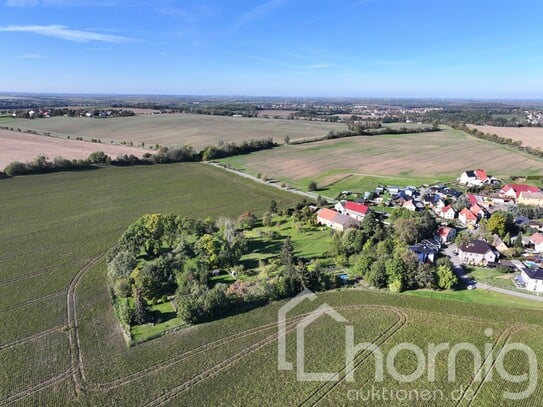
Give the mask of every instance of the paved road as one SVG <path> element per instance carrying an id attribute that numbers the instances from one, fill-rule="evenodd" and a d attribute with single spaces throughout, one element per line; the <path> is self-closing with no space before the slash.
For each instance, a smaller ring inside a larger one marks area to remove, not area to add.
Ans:
<path id="1" fill-rule="evenodd" d="M 466 285 L 473 280 L 469 275 L 467 275 L 462 265 L 461 265 L 459 257 L 455 254 L 457 249 L 455 244 L 451 244 L 447 247 L 443 251 L 451 260 L 454 266 L 454 270 L 461 281 L 463 281 Z M 479 282 L 477 282 L 476 287 L 480 289 L 488 290 L 525 299 L 536 301 L 543 301 L 543 297 L 511 290 L 501 288 Z"/>
<path id="2" fill-rule="evenodd" d="M 205 165 L 211 165 L 224 170 L 235 174 L 239 176 L 253 180 L 255 182 L 277 188 L 281 190 L 286 191 L 303 196 L 303 197 L 311 199 L 316 201 L 319 195 L 315 193 L 300 191 L 293 188 L 288 189 L 281 187 L 281 184 L 277 182 L 267 182 L 260 179 L 256 177 L 238 170 L 227 168 L 220 164 L 216 163 L 208 162 L 204 162 Z M 337 200 L 331 198 L 323 196 L 328 202 L 336 204 Z"/>

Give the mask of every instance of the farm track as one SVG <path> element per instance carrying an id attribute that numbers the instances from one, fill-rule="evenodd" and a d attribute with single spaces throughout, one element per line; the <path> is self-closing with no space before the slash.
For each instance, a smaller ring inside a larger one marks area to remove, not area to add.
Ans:
<path id="1" fill-rule="evenodd" d="M 237 340 L 250 336 L 258 334 L 277 327 L 277 323 L 273 322 L 246 331 L 213 341 L 209 343 L 190 350 L 175 357 L 153 365 L 143 370 L 110 382 L 86 385 L 88 389 L 101 389 L 110 390 L 130 383 L 156 372 L 170 367 L 191 357 L 216 348 Z M 298 316 L 287 319 L 287 323 L 297 321 L 304 316 Z"/>
<path id="2" fill-rule="evenodd" d="M 255 352 L 279 339 L 279 333 L 275 333 L 251 345 L 245 349 L 235 354 L 220 362 L 216 365 L 210 368 L 205 370 L 194 377 L 184 382 L 155 399 L 146 404 L 145 407 L 163 406 L 177 396 L 191 387 L 207 379 L 211 378 L 220 372 L 232 366 L 242 358 Z M 402 311 L 394 307 L 365 305 L 353 305 L 349 306 L 338 307 L 335 309 L 342 310 L 364 308 L 364 307 L 373 308 L 388 309 L 392 310 L 400 315 L 400 321 L 395 323 L 393 326 L 394 327 L 401 322 L 402 326 L 407 322 L 407 316 Z M 296 322 L 314 313 L 313 311 L 290 318 L 285 333 L 289 333 L 297 327 Z M 389 337 L 393 335 L 400 327 L 390 334 Z M 387 333 L 392 327 L 386 330 Z"/>
<path id="3" fill-rule="evenodd" d="M 465 394 L 471 389 L 475 387 L 467 403 L 467 407 L 472 406 L 477 394 L 481 389 L 486 378 L 490 375 L 494 369 L 498 355 L 502 352 L 504 347 L 507 343 L 513 334 L 523 329 L 521 326 L 515 325 L 504 330 L 498 338 L 495 344 L 492 348 L 492 353 L 484 359 L 481 367 L 473 377 L 469 384 L 462 393 L 462 397 L 460 397 L 456 404 L 457 407 L 463 404 Z M 488 368 L 487 372 L 480 380 L 476 382 L 476 378 L 480 375 L 489 358 L 492 358 L 492 364 Z M 500 350 L 496 356 L 494 356 L 494 350 L 500 345 Z"/>
<path id="4" fill-rule="evenodd" d="M 17 308 L 35 303 L 47 299 L 57 296 L 58 296 L 65 293 L 65 290 L 61 290 L 44 296 L 42 297 L 30 300 L 20 303 L 1 309 L 0 308 L 0 313 L 10 311 Z"/>
<path id="5" fill-rule="evenodd" d="M 322 400 L 340 384 L 344 381 L 347 375 L 352 372 L 366 361 L 373 353 L 366 351 L 359 354 L 355 359 L 353 366 L 348 370 L 346 365 L 342 370 L 334 375 L 334 381 L 329 381 L 325 382 L 315 389 L 299 406 L 304 406 L 309 405 L 314 406 Z M 376 306 L 376 308 L 386 309 L 393 312 L 398 316 L 398 320 L 371 342 L 379 347 L 384 344 L 406 325 L 408 318 L 406 314 L 400 309 L 394 307 L 380 306 L 382 307 Z"/>
<path id="6" fill-rule="evenodd" d="M 62 331 L 63 326 L 57 326 L 55 327 L 38 333 L 31 336 L 29 336 L 7 344 L 1 344 L 0 347 L 0 351 L 18 346 L 25 343 L 30 342 L 34 340 L 39 339 L 53 333 Z"/>
<path id="7" fill-rule="evenodd" d="M 15 402 L 27 397 L 37 392 L 52 386 L 60 383 L 69 378 L 72 373 L 72 368 L 70 368 L 64 372 L 45 381 L 41 382 L 26 389 L 16 394 L 1 400 L 0 401 L 0 406 Z"/>
<path id="8" fill-rule="evenodd" d="M 72 368 L 71 369 L 72 377 L 76 393 L 82 388 L 82 382 L 86 381 L 84 370 L 80 341 L 77 323 L 76 290 L 78 285 L 81 280 L 82 276 L 101 260 L 104 254 L 105 253 L 100 253 L 85 264 L 73 278 L 70 283 L 67 295 L 67 313 L 68 335 Z"/>
<path id="9" fill-rule="evenodd" d="M 191 387 L 201 382 L 214 376 L 238 362 L 242 358 L 255 352 L 279 339 L 279 333 L 275 333 L 253 344 L 241 351 L 227 358 L 211 368 L 207 369 L 190 379 L 175 387 L 159 397 L 144 405 L 146 407 L 162 406 L 169 402 L 174 398 Z M 289 324 L 286 329 L 286 334 L 296 328 L 297 324 Z"/>

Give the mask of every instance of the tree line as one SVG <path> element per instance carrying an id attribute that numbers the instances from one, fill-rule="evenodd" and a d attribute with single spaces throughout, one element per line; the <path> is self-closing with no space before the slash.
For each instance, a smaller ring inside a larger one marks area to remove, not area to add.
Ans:
<path id="1" fill-rule="evenodd" d="M 4 170 L 5 175 L 10 177 L 15 176 L 71 170 L 81 170 L 93 168 L 99 165 L 125 166 L 161 164 L 180 162 L 196 162 L 212 160 L 240 154 L 246 154 L 265 149 L 271 149 L 277 145 L 272 138 L 243 141 L 241 144 L 233 143 L 223 143 L 217 146 L 208 146 L 198 153 L 192 146 L 174 147 L 161 146 L 155 154 L 146 153 L 140 158 L 130 154 L 124 154 L 113 158 L 100 151 L 93 152 L 87 159 L 67 159 L 60 157 L 56 157 L 52 160 L 42 155 L 38 156 L 30 162 L 24 162 L 14 161 L 7 165 Z"/>

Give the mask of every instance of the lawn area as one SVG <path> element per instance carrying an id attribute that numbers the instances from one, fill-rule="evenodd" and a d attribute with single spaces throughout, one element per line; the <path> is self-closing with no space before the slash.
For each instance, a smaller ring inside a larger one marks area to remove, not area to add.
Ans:
<path id="1" fill-rule="evenodd" d="M 175 316 L 176 311 L 174 305 L 170 300 L 166 302 L 148 306 L 150 310 L 162 319 L 162 322 L 151 324 L 137 325 L 131 326 L 131 332 L 133 340 L 133 343 L 143 342 L 161 335 L 174 328 L 181 327 L 185 324 L 183 322 L 179 317 Z"/>
<path id="2" fill-rule="evenodd" d="M 259 225 L 245 235 L 249 238 L 249 253 L 243 256 L 241 260 L 246 269 L 257 269 L 259 260 L 270 260 L 279 256 L 284 240 L 287 236 L 291 237 L 295 256 L 307 259 L 322 257 L 329 248 L 331 243 L 331 233 L 329 229 L 319 226 L 308 226 L 304 225 L 301 229 L 297 228 L 292 220 L 283 216 L 276 215 L 273 219 L 273 226 L 269 227 Z M 279 236 L 272 238 L 267 237 L 267 234 L 273 231 L 277 232 Z"/>
<path id="3" fill-rule="evenodd" d="M 533 301 L 495 292 L 478 289 L 473 290 L 442 291 L 426 290 L 413 290 L 404 292 L 405 295 L 422 297 L 443 300 L 457 301 L 469 303 L 474 303 L 486 305 L 494 305 L 507 307 L 537 309 L 539 310 L 543 309 L 543 302 Z"/>
<path id="4" fill-rule="evenodd" d="M 470 266 L 465 268 L 467 272 L 475 281 L 498 287 L 508 289 L 525 293 L 530 293 L 526 290 L 517 289 L 512 279 L 515 273 L 511 273 L 505 274 L 500 272 L 493 268 L 479 267 Z"/>

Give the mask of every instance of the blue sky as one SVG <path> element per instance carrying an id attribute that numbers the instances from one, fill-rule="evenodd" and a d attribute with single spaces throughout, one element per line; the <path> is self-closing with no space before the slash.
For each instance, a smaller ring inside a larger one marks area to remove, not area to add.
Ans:
<path id="1" fill-rule="evenodd" d="M 290 0 L 223 1 L 19 0 L 0 0 L 0 37 L 2 56 L 0 63 L 0 91 L 92 93 L 305 96 L 508 98 L 543 98 L 543 0 L 508 1 L 466 0 L 362 0 L 358 1 Z"/>

